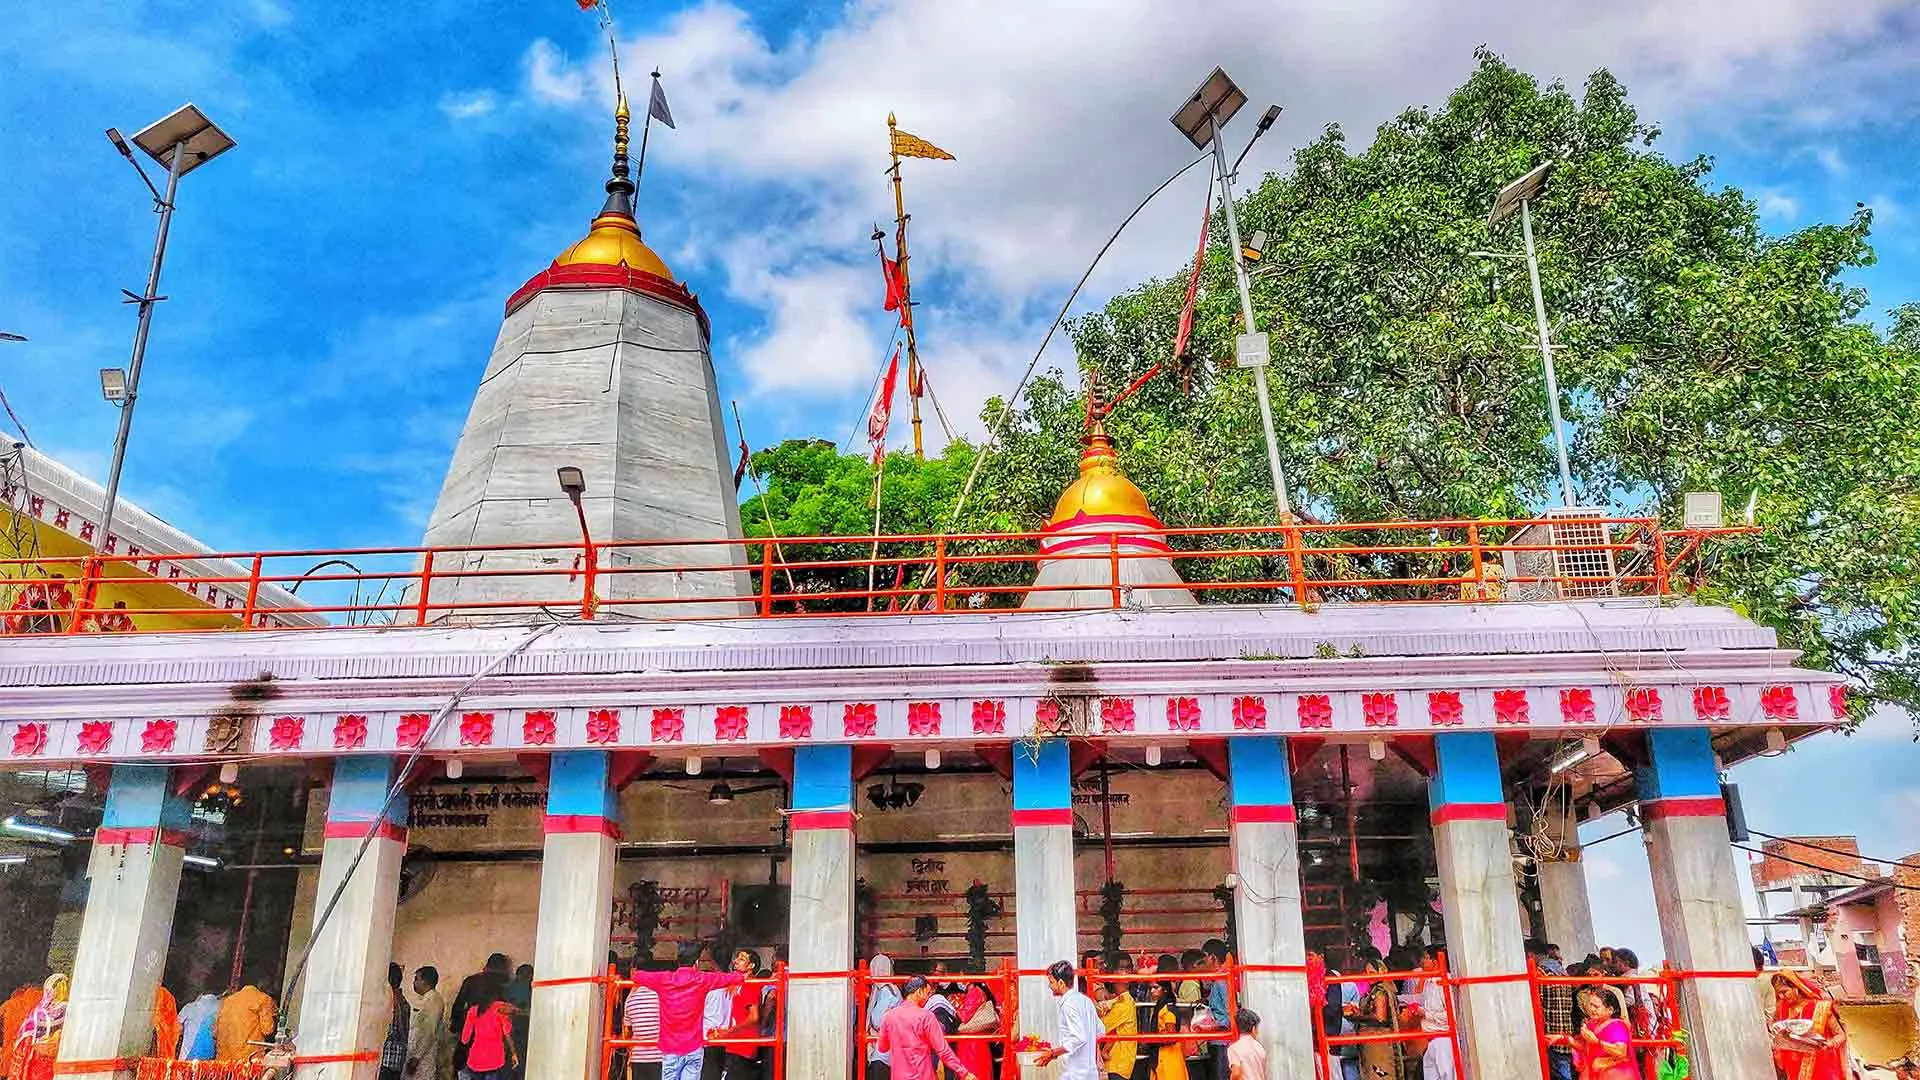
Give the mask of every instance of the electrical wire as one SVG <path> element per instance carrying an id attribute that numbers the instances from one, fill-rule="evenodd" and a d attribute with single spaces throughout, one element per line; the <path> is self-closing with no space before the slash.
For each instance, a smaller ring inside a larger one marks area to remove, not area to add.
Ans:
<path id="1" fill-rule="evenodd" d="M 1880 859 L 1863 855 L 1856 851 L 1852 852 L 1813 843 L 1798 838 L 1778 836 L 1749 827 L 1748 832 L 1766 839 L 1790 844 L 1829 854 L 1855 858 L 1863 861 L 1895 866 L 1908 869 L 1920 869 L 1920 862 L 1905 861 L 1898 859 Z"/>
<path id="2" fill-rule="evenodd" d="M 23 423 L 12 408 L 5 395 L 4 390 L 0 388 L 0 408 L 4 408 L 6 414 L 20 434 L 27 446 L 33 447 L 34 443 Z"/>
<path id="3" fill-rule="evenodd" d="M 1754 854 L 1795 865 L 1817 870 L 1840 877 L 1858 881 L 1866 884 L 1885 885 L 1896 890 L 1920 892 L 1920 884 L 1904 884 L 1878 877 L 1871 877 L 1835 869 L 1819 864 L 1796 859 L 1740 843 L 1733 843 L 1733 847 Z"/>

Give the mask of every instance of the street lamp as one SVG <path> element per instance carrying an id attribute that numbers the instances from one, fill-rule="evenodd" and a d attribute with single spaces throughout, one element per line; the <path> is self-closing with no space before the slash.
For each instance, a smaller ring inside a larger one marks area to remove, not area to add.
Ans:
<path id="1" fill-rule="evenodd" d="M 595 605 L 595 575 L 597 560 L 582 499 L 586 487 L 583 470 L 576 466 L 562 466 L 557 469 L 557 480 L 562 491 L 568 497 L 576 511 L 581 531 L 583 546 L 585 597 L 582 604 L 582 619 L 592 619 Z"/>
<path id="2" fill-rule="evenodd" d="M 1245 331 L 1236 340 L 1236 364 L 1253 370 L 1269 465 L 1280 521 L 1285 522 L 1293 518 L 1286 481 L 1277 446 L 1267 376 L 1270 351 L 1268 336 L 1256 330 L 1247 272 L 1233 197 L 1232 178 L 1237 167 L 1229 168 L 1219 131 L 1247 101 L 1247 96 L 1218 66 L 1172 117 L 1171 122 L 1200 150 L 1211 148 L 1215 158 L 1215 172 L 1220 181 Z M 1277 105 L 1267 110 L 1248 145 L 1265 133 L 1280 114 Z"/>
<path id="3" fill-rule="evenodd" d="M 135 169 L 152 194 L 159 219 L 147 283 L 143 293 L 137 296 L 123 289 L 129 303 L 139 304 L 138 323 L 130 364 L 123 376 L 109 380 L 108 370 L 102 372 L 103 393 L 121 412 L 106 489 L 99 534 L 103 548 L 109 542 L 117 503 L 117 495 L 138 389 L 138 383 L 155 305 L 166 298 L 157 294 L 179 178 L 234 147 L 234 141 L 190 102 L 134 136 L 131 146 L 116 128 L 106 129 L 107 138 Z M 132 152 L 135 146 L 169 172 L 164 195 L 157 189 Z M 118 383 L 122 392 L 116 399 L 111 386 Z"/>
<path id="4" fill-rule="evenodd" d="M 1518 209 L 1522 227 L 1531 289 L 1564 505 L 1571 508 L 1576 505 L 1561 411 L 1548 322 L 1541 289 L 1537 258 L 1530 220 L 1530 204 L 1542 191 L 1553 168 L 1553 162 L 1545 162 L 1505 186 L 1498 193 L 1488 220 L 1489 233 Z"/>

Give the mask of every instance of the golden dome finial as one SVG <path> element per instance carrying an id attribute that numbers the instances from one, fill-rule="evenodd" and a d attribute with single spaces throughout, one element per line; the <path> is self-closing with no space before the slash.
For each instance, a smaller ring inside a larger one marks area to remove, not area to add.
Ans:
<path id="1" fill-rule="evenodd" d="M 615 113 L 616 121 L 626 121 L 630 120 L 630 115 L 628 101 L 623 92 L 618 95 L 617 101 L 617 105 Z"/>
<path id="2" fill-rule="evenodd" d="M 633 210 L 633 196 L 636 189 L 629 172 L 630 114 L 627 99 L 622 91 L 617 99 L 611 176 L 605 186 L 607 198 L 598 216 L 593 220 L 588 235 L 565 250 L 553 263 L 557 266 L 584 264 L 626 267 L 672 281 L 671 272 L 662 259 L 644 243 Z"/>
<path id="3" fill-rule="evenodd" d="M 1088 425 L 1079 466 L 1079 477 L 1061 496 L 1045 528 L 1052 531 L 1077 525 L 1125 522 L 1157 529 L 1162 527 L 1142 491 L 1120 470 L 1115 449 L 1100 417 L 1093 417 Z"/>

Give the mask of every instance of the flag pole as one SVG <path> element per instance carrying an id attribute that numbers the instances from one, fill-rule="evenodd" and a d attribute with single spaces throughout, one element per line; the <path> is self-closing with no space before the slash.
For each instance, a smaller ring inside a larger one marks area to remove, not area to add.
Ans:
<path id="1" fill-rule="evenodd" d="M 874 491 L 873 495 L 874 513 L 873 538 L 868 568 L 867 597 L 867 611 L 873 611 L 876 572 L 880 539 L 882 496 L 882 482 L 885 470 L 886 456 L 884 442 L 879 449 L 875 472 Z"/>
<path id="2" fill-rule="evenodd" d="M 908 383 L 915 459 L 924 459 L 922 428 L 918 387 L 920 383 L 916 333 L 911 310 L 909 258 L 907 244 L 907 216 L 905 212 L 901 170 L 896 133 L 897 123 L 895 115 L 890 112 L 888 118 L 891 171 L 896 205 L 896 255 L 900 282 L 902 323 L 905 329 L 908 358 Z"/>
<path id="3" fill-rule="evenodd" d="M 643 136 L 635 176 L 635 199 L 637 211 L 638 192 L 644 176 L 644 169 L 653 110 L 651 93 L 656 93 L 661 72 L 656 68 L 651 74 L 654 89 L 650 90 L 650 96 L 643 127 Z"/>

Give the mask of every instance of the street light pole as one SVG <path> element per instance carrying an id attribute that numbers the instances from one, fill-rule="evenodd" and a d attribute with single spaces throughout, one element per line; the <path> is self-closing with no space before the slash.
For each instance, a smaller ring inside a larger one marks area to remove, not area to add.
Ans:
<path id="1" fill-rule="evenodd" d="M 1220 124 L 1217 114 L 1210 112 L 1208 118 L 1216 169 L 1221 185 L 1231 248 L 1231 254 L 1246 335 L 1253 335 L 1256 331 L 1249 281 L 1243 259 L 1231 178 L 1220 134 Z M 1283 467 L 1278 450 L 1265 362 L 1264 358 L 1252 368 L 1271 476 L 1280 522 L 1289 522 L 1293 516 Z"/>
<path id="2" fill-rule="evenodd" d="M 1562 417 L 1549 328 L 1540 281 L 1536 251 L 1530 223 L 1530 199 L 1523 199 L 1520 204 L 1520 214 L 1537 328 L 1562 491 L 1564 507 L 1576 506 L 1568 452 Z"/>
<path id="3" fill-rule="evenodd" d="M 160 298 L 157 291 L 163 265 L 178 184 L 187 160 L 186 141 L 182 140 L 173 145 L 165 196 L 159 200 L 159 219 L 149 273 L 143 294 L 136 299 L 140 306 L 135 340 L 128 370 L 125 398 L 119 405 L 121 412 L 106 488 L 99 537 L 103 551 L 110 537 L 117 504 L 117 495 L 138 392 L 139 379 L 150 330 L 154 306 Z"/>

